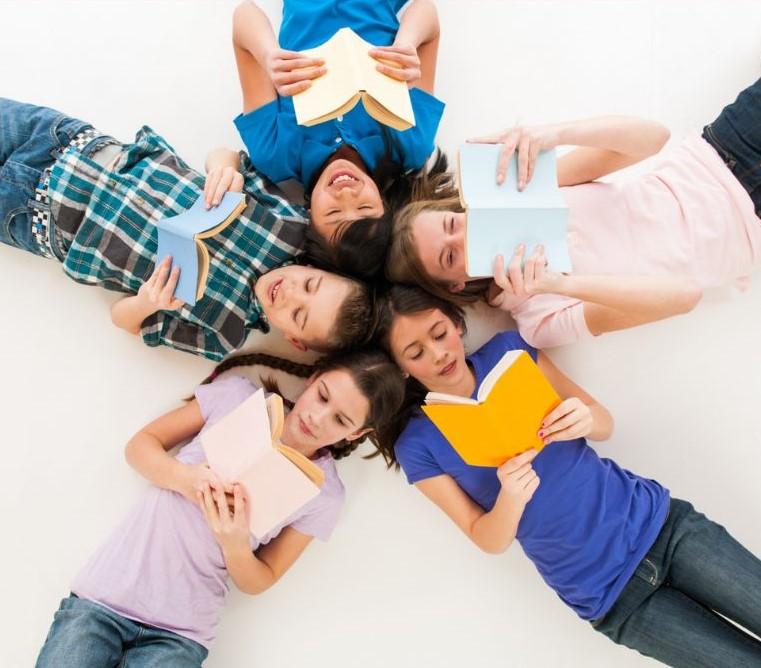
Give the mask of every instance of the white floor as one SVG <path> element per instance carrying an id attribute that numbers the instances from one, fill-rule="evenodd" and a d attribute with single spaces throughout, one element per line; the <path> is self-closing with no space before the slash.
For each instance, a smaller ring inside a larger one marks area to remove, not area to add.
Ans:
<path id="1" fill-rule="evenodd" d="M 255 601 L 233 591 L 208 665 L 217 668 L 323 666 L 404 668 L 503 665 L 601 668 L 648 665 L 648 661 L 592 632 L 547 589 L 517 546 L 499 558 L 479 554 L 441 513 L 380 463 L 356 457 L 340 465 L 350 501 L 332 541 L 313 546 L 278 586 Z M 56 265 L 4 247 L 0 249 L 2 409 L 5 425 L 0 506 L 3 528 L 1 558 L 0 667 L 31 666 L 71 577 L 146 486 L 123 461 L 122 446 L 137 427 L 175 405 L 211 368 L 211 363 L 169 350 L 149 349 L 111 326 L 107 309 L 114 296 L 66 281 Z M 648 115 L 669 124 L 675 138 L 696 131 L 743 87 L 761 75 L 761 4 L 751 1 L 536 1 L 441 0 L 442 42 L 437 90 L 449 106 L 439 134 L 442 146 L 452 150 L 462 138 L 520 121 L 532 123 L 614 112 Z M 598 450 L 638 472 L 652 476 L 720 522 L 756 554 L 761 554 L 759 487 L 761 482 L 761 282 L 757 276 L 745 295 L 729 288 L 713 291 L 691 315 L 552 353 L 559 365 L 608 406 L 618 421 L 615 436 Z M 221 143 L 239 145 L 231 120 L 241 104 L 229 40 L 232 1 L 4 0 L 0 2 L 0 95 L 58 107 L 126 140 L 145 122 L 163 134 L 191 163 L 201 168 L 206 150 Z M 479 320 L 470 345 L 481 343 L 500 322 Z"/>

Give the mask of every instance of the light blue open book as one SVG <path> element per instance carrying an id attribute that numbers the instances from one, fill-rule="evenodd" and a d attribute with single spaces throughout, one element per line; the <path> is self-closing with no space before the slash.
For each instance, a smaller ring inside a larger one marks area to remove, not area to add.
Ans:
<path id="1" fill-rule="evenodd" d="M 568 209 L 557 185 L 557 170 L 554 150 L 539 152 L 532 179 L 522 191 L 517 190 L 517 153 L 513 155 L 505 180 L 500 186 L 496 182 L 496 173 L 501 144 L 463 144 L 459 149 L 458 164 L 461 203 L 466 210 L 466 271 L 472 278 L 492 276 L 495 255 L 502 254 L 507 265 L 518 243 L 525 243 L 527 256 L 537 244 L 543 244 L 550 269 L 559 272 L 571 272 L 571 263 L 567 247 L 566 236 Z"/>
<path id="2" fill-rule="evenodd" d="M 232 222 L 246 206 L 244 193 L 226 192 L 218 206 L 206 210 L 203 193 L 188 210 L 176 216 L 162 219 L 157 223 L 158 235 L 157 266 L 165 257 L 171 255 L 173 266 L 180 266 L 179 280 L 174 293 L 177 298 L 192 306 L 201 298 L 204 292 L 209 268 L 209 255 L 203 239 L 214 236 Z"/>

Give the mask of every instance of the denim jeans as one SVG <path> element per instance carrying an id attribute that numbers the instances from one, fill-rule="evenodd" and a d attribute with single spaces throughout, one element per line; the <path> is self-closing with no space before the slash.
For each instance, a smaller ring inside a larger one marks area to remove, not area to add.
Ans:
<path id="1" fill-rule="evenodd" d="M 32 234 L 30 204 L 34 199 L 34 191 L 40 181 L 43 171 L 54 163 L 56 158 L 78 133 L 91 125 L 83 121 L 71 118 L 55 110 L 0 98 L 0 242 L 40 255 L 39 247 Z"/>
<path id="2" fill-rule="evenodd" d="M 129 620 L 96 603 L 72 595 L 62 600 L 36 664 L 36 668 L 129 668 L 191 668 L 201 666 L 208 653 L 203 646 L 178 634 Z"/>
<path id="3" fill-rule="evenodd" d="M 672 498 L 669 515 L 656 541 L 609 612 L 600 619 L 592 622 L 593 627 L 616 642 L 671 666 L 685 668 L 761 668 L 761 642 L 717 614 L 723 615 L 757 635 L 761 635 L 761 562 L 728 534 L 725 529 L 694 510 L 690 503 Z"/>
<path id="4" fill-rule="evenodd" d="M 737 179 L 750 195 L 757 215 L 761 218 L 761 78 L 740 93 L 735 101 L 724 108 L 718 118 L 712 123 L 706 126 L 703 131 L 703 138 L 714 147 Z"/>

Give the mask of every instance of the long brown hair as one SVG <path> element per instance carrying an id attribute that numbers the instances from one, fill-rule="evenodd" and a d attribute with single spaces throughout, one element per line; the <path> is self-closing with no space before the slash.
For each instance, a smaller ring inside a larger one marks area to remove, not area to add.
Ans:
<path id="1" fill-rule="evenodd" d="M 398 210 L 394 216 L 392 239 L 387 256 L 386 265 L 386 274 L 388 279 L 394 282 L 420 286 L 440 299 L 450 302 L 462 307 L 483 299 L 492 279 L 478 279 L 467 282 L 464 290 L 452 292 L 447 282 L 433 279 L 425 269 L 415 246 L 412 230 L 414 222 L 419 215 L 427 211 L 440 211 L 460 213 L 464 211 L 454 177 L 450 171 L 430 178 L 421 179 L 414 190 L 410 202 Z"/>
<path id="2" fill-rule="evenodd" d="M 465 333 L 466 327 L 464 312 L 458 305 L 438 297 L 418 287 L 397 284 L 391 286 L 385 294 L 377 300 L 378 320 L 376 331 L 376 343 L 393 357 L 390 340 L 391 330 L 395 320 L 398 316 L 410 315 L 438 309 Z M 394 448 L 395 442 L 410 420 L 419 410 L 428 391 L 416 378 L 409 376 L 406 381 L 404 400 L 398 412 L 388 428 L 388 438 L 377 446 L 388 467 L 399 467 Z"/>
<path id="3" fill-rule="evenodd" d="M 322 358 L 312 365 L 299 363 L 263 353 L 242 354 L 230 357 L 220 363 L 201 384 L 210 383 L 220 374 L 230 369 L 241 366 L 262 365 L 300 377 L 305 378 L 335 370 L 344 370 L 350 374 L 357 388 L 369 402 L 369 411 L 363 427 L 372 429 L 365 437 L 381 452 L 391 448 L 389 430 L 404 399 L 404 380 L 401 370 L 384 352 L 376 349 L 365 349 L 347 353 L 335 354 Z M 334 459 L 339 459 L 349 455 L 358 445 L 362 438 L 354 441 L 343 440 L 327 447 Z M 262 382 L 267 390 L 280 393 L 277 385 L 270 377 Z"/>

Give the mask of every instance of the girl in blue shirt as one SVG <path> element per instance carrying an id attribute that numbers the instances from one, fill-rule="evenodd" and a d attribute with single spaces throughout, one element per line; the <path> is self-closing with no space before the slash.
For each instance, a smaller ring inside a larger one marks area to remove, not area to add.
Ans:
<path id="1" fill-rule="evenodd" d="M 667 489 L 654 480 L 642 478 L 597 455 L 585 440 L 607 440 L 614 424 L 607 410 L 557 369 L 544 354 L 528 345 L 517 332 L 503 332 L 466 358 L 461 336 L 466 328 L 462 310 L 417 288 L 394 286 L 380 306 L 379 338 L 409 378 L 406 407 L 400 414 L 395 447 L 381 450 L 388 464 L 401 465 L 409 481 L 440 507 L 478 547 L 489 553 L 503 553 L 516 538 L 547 584 L 584 620 L 616 642 L 673 666 L 761 666 L 761 642 L 716 614 L 728 617 L 757 635 L 761 633 L 761 562 L 728 534 L 725 529 L 694 510 L 689 503 L 671 498 Z M 538 433 L 546 445 L 539 453 L 531 449 L 495 468 L 468 466 L 418 407 L 427 390 L 475 398 L 480 383 L 507 350 L 527 350 L 564 401 L 546 416 Z"/>
<path id="2" fill-rule="evenodd" d="M 396 14 L 406 1 L 400 0 L 284 0 L 281 30 L 277 41 L 267 16 L 253 1 L 246 0 L 235 10 L 233 42 L 243 95 L 244 113 L 234 119 L 253 164 L 274 182 L 295 179 L 307 189 L 314 245 L 340 269 L 369 277 L 380 271 L 391 231 L 390 209 L 410 196 L 413 174 L 423 168 L 434 147 L 434 138 L 445 105 L 432 96 L 439 36 L 438 15 L 431 0 L 412 0 L 399 21 Z M 369 116 L 360 103 L 340 118 L 309 127 L 297 125 L 291 96 L 308 88 L 312 80 L 326 72 L 323 61 L 305 57 L 299 52 L 322 44 L 342 27 L 349 27 L 371 44 L 380 45 L 369 53 L 375 58 L 394 63 L 395 67 L 378 62 L 379 71 L 408 83 L 416 124 L 406 131 L 388 129 Z M 443 172 L 447 164 L 441 157 L 431 169 Z"/>

